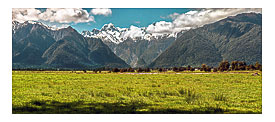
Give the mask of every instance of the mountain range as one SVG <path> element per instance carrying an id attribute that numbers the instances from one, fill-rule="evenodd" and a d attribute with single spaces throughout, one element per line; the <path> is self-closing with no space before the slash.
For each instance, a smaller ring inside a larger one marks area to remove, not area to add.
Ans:
<path id="1" fill-rule="evenodd" d="M 231 16 L 225 19 L 218 21 L 214 23 L 205 25 L 201 27 L 187 31 L 181 36 L 176 39 L 174 43 L 151 63 L 149 67 L 162 67 L 185 66 L 189 65 L 194 66 L 201 66 L 201 64 L 206 64 L 212 66 L 218 66 L 219 62 L 225 60 L 230 62 L 235 60 L 244 61 L 249 64 L 253 64 L 257 61 L 261 63 L 262 61 L 262 15 L 254 13 L 245 13 L 234 16 Z"/>
<path id="2" fill-rule="evenodd" d="M 100 29 L 94 29 L 90 31 L 84 31 L 80 34 L 70 26 L 66 28 L 55 29 L 40 22 L 28 21 L 21 23 L 14 21 L 12 23 L 12 52 L 13 68 L 66 68 L 81 69 L 88 68 L 111 67 L 163 67 L 185 66 L 189 65 L 194 66 L 199 66 L 205 64 L 212 66 L 217 66 L 221 60 L 226 60 L 230 61 L 237 60 L 245 61 L 248 63 L 262 62 L 262 15 L 254 13 L 245 13 L 234 16 L 231 16 L 213 23 L 205 25 L 201 27 L 170 34 L 156 34 L 148 33 L 145 27 L 141 28 L 133 26 L 129 28 L 122 28 L 116 27 L 112 23 L 106 24 Z"/>
<path id="3" fill-rule="evenodd" d="M 66 28 L 58 29 L 54 29 L 47 26 L 39 22 L 28 21 L 21 23 L 13 21 L 12 40 L 13 48 L 12 46 L 13 68 L 65 68 L 80 69 L 87 68 L 110 67 L 130 67 L 126 63 L 114 54 L 100 39 L 94 38 L 85 38 L 74 29 L 70 26 Z"/>
<path id="4" fill-rule="evenodd" d="M 145 27 L 141 28 L 135 27 L 136 26 L 132 26 L 129 28 L 122 28 L 116 27 L 111 23 L 107 24 L 105 24 L 100 30 L 96 29 L 94 29 L 91 31 L 84 31 L 81 33 L 84 37 L 99 38 L 119 57 L 132 67 L 142 67 L 146 66 L 151 63 L 158 56 L 180 35 L 184 32 L 183 31 L 178 33 L 168 34 L 155 34 L 149 33 L 147 32 Z"/>

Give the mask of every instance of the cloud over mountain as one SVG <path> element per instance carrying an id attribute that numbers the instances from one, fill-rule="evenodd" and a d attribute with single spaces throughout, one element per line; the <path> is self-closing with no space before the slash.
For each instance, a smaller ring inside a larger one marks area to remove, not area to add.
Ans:
<path id="1" fill-rule="evenodd" d="M 225 18 L 229 16 L 234 16 L 238 14 L 245 13 L 255 12 L 256 13 L 261 13 L 261 9 L 259 8 L 229 8 L 221 9 L 218 8 L 214 9 L 196 9 L 183 14 L 175 13 L 168 15 L 168 17 L 173 19 L 173 21 L 171 22 L 160 21 L 150 25 L 147 28 L 147 32 L 158 34 L 169 34 L 179 32 L 183 30 L 188 30 L 192 28 L 195 28 L 203 26 L 203 25 L 212 23 L 220 20 Z"/>
<path id="2" fill-rule="evenodd" d="M 111 9 L 107 8 L 94 8 L 96 9 L 92 9 L 90 13 L 94 15 L 101 15 L 108 16 L 112 14 L 112 13 Z"/>
<path id="3" fill-rule="evenodd" d="M 175 28 L 185 28 L 187 27 L 194 28 L 202 26 L 206 24 L 212 23 L 225 18 L 229 16 L 234 16 L 241 13 L 248 13 L 252 12 L 261 13 L 261 9 L 255 8 L 230 8 L 220 9 L 216 8 L 218 9 L 205 9 L 190 11 L 186 13 L 179 15 L 178 15 L 174 13 L 173 15 L 177 15 L 173 21 L 173 23 L 175 26 Z"/>
<path id="4" fill-rule="evenodd" d="M 15 21 L 23 22 L 28 20 L 32 20 L 36 21 L 39 20 L 39 14 L 41 14 L 41 11 L 33 8 L 21 8 L 23 9 L 19 8 L 13 8 L 12 11 L 12 20 L 17 20 Z"/>
<path id="5" fill-rule="evenodd" d="M 67 24 L 63 24 L 59 25 L 52 25 L 51 27 L 54 29 L 60 29 L 69 27 L 69 25 Z"/>
<path id="6" fill-rule="evenodd" d="M 17 21 L 22 22 L 29 20 L 33 20 L 35 21 L 40 20 L 53 22 L 64 23 L 69 23 L 73 22 L 76 23 L 80 23 L 94 21 L 94 17 L 89 15 L 89 14 L 87 11 L 80 8 L 49 8 L 44 11 L 43 12 L 37 9 L 33 8 L 16 8 L 12 9 L 12 19 Z"/>
<path id="7" fill-rule="evenodd" d="M 130 29 L 127 31 L 123 33 L 122 34 L 123 39 L 124 38 L 129 38 L 127 37 L 134 38 L 140 37 L 144 36 L 144 31 L 142 29 L 132 25 L 131 27 L 130 25 Z"/>
<path id="8" fill-rule="evenodd" d="M 220 20 L 225 18 L 229 16 L 233 16 L 242 13 L 248 13 L 252 12 L 261 13 L 261 8 L 214 8 L 216 9 L 209 8 L 204 9 L 194 9 L 186 13 L 181 14 L 179 13 L 172 13 L 164 17 L 161 16 L 162 19 L 169 18 L 173 19 L 170 22 L 166 21 L 155 21 L 154 23 L 144 27 L 139 28 L 134 26 L 132 28 L 129 32 L 125 33 L 126 37 L 130 36 L 131 37 L 138 37 L 144 35 L 141 30 L 145 29 L 146 33 L 149 33 L 155 35 L 170 34 L 174 34 L 181 31 L 199 27 L 203 26 L 203 25 L 212 23 Z M 112 10 L 108 8 L 96 8 L 89 10 L 90 9 L 74 8 L 49 8 L 44 10 L 32 8 L 25 8 L 21 9 L 17 8 L 12 10 L 12 19 L 21 22 L 28 21 L 26 20 L 42 21 L 55 22 L 63 24 L 67 24 L 72 22 L 77 23 L 83 23 L 88 22 L 95 21 L 93 15 L 101 15 L 108 16 L 112 15 Z M 142 23 L 139 21 L 134 21 L 136 26 Z"/>
<path id="9" fill-rule="evenodd" d="M 173 23 L 169 22 L 162 21 L 158 22 L 157 22 L 149 25 L 146 30 L 147 32 L 152 33 L 160 34 L 167 33 L 173 33 L 174 27 Z"/>

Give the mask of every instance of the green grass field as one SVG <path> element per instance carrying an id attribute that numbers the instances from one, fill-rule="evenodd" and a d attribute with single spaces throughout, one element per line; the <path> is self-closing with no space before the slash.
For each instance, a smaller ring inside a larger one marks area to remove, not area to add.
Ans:
<path id="1" fill-rule="evenodd" d="M 197 74 L 189 73 L 175 74 L 177 73 L 143 74 L 102 73 L 94 74 L 90 72 L 84 73 L 80 71 L 75 73 L 68 71 L 12 71 L 12 112 L 15 113 L 99 113 L 262 113 L 262 78 L 261 71 L 259 76 L 252 76 L 253 71 L 246 73 L 204 73 Z"/>

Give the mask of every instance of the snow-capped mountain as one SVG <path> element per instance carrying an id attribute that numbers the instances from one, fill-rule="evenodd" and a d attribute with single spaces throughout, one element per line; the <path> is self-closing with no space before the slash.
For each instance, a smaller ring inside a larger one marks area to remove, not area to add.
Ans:
<path id="1" fill-rule="evenodd" d="M 124 28 L 116 27 L 111 23 L 107 24 L 105 24 L 100 30 L 96 29 L 91 30 L 93 31 L 83 31 L 81 34 L 85 37 L 101 38 L 104 42 L 112 42 L 116 44 L 118 44 L 124 42 L 125 40 L 130 39 L 136 42 L 136 41 L 141 40 L 146 40 L 148 41 L 160 39 L 162 38 L 173 37 L 177 36 L 177 33 L 173 34 L 155 34 L 149 33 L 146 31 L 146 27 L 139 28 L 134 26 L 132 26 L 129 28 Z"/>
<path id="2" fill-rule="evenodd" d="M 44 28 L 49 30 L 56 31 L 67 27 L 55 27 L 49 26 L 41 22 L 34 21 L 28 20 L 30 21 L 26 21 L 22 23 L 20 23 L 17 21 L 12 21 L 12 32 L 13 34 L 19 29 L 29 25 L 39 25 Z"/>
<path id="3" fill-rule="evenodd" d="M 110 24 L 106 24 L 100 29 L 94 29 L 91 31 L 83 31 L 81 34 L 85 37 L 93 39 L 99 39 L 105 44 L 119 57 L 125 61 L 125 62 L 133 67 L 145 66 L 150 63 L 161 53 L 173 42 L 180 33 L 174 34 L 154 34 L 146 32 L 146 27 L 141 28 L 133 26 L 129 28 L 123 28 L 115 27 L 111 22 Z M 28 21 L 21 23 L 13 20 L 12 25 L 13 41 L 16 43 L 23 37 L 29 34 L 30 32 L 39 30 L 39 33 L 45 36 L 53 37 L 55 41 L 62 39 L 63 37 L 71 34 L 71 31 L 76 31 L 74 32 L 79 33 L 71 27 L 63 28 L 56 28 L 48 26 L 40 22 L 32 21 Z"/>
<path id="4" fill-rule="evenodd" d="M 93 38 L 100 38 L 105 44 L 109 46 L 110 49 L 118 56 L 125 61 L 125 62 L 133 67 L 143 67 L 150 63 L 161 53 L 180 35 L 185 32 L 183 31 L 178 33 L 168 34 L 162 34 L 150 33 L 146 31 L 148 29 L 145 27 L 141 27 L 141 28 L 134 26 L 130 26 L 130 28 L 124 28 L 116 27 L 111 23 L 107 24 L 105 24 L 100 30 L 96 29 L 94 29 L 91 31 L 84 31 L 81 33 L 84 37 Z"/>
<path id="5" fill-rule="evenodd" d="M 85 38 L 78 32 L 70 26 L 66 28 L 61 29 L 57 29 L 49 27 L 39 22 L 28 21 L 21 23 L 14 21 L 12 24 L 13 33 L 12 34 L 12 56 L 13 68 L 52 68 L 67 68 L 71 69 L 80 68 L 87 68 L 110 67 L 130 67 L 123 60 L 116 56 L 108 46 L 103 43 L 101 39 L 91 38 Z"/>

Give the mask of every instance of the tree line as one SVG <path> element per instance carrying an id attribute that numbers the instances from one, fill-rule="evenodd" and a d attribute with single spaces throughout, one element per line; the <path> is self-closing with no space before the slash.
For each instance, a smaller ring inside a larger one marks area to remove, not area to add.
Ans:
<path id="1" fill-rule="evenodd" d="M 254 64 L 247 65 L 246 62 L 242 61 L 232 61 L 230 65 L 228 61 L 223 61 L 221 62 L 220 63 L 218 69 L 218 70 L 222 72 L 225 71 L 239 71 L 243 70 L 241 71 L 246 70 L 258 70 L 262 71 L 262 65 L 258 62 L 257 62 L 253 65 Z"/>
<path id="2" fill-rule="evenodd" d="M 139 72 L 137 73 L 146 72 L 150 72 L 154 70 L 154 71 L 163 72 L 172 71 L 176 72 L 189 71 L 193 71 L 198 70 L 208 72 L 216 72 L 221 71 L 219 72 L 230 71 L 237 71 L 254 70 L 258 70 L 262 71 L 262 65 L 258 62 L 257 62 L 253 65 L 254 64 L 247 65 L 246 62 L 242 61 L 233 61 L 230 63 L 227 61 L 221 61 L 218 67 L 211 67 L 205 64 L 202 64 L 201 67 L 192 67 L 189 65 L 186 67 L 181 67 L 163 68 L 130 68 L 132 67 L 126 68 L 113 68 L 105 67 L 93 69 L 87 69 L 81 70 L 85 73 L 88 71 L 92 71 L 95 73 L 101 73 L 101 71 L 108 71 L 109 73 L 113 72 L 117 73 L 116 72 L 124 73 L 122 72 Z M 37 69 L 28 68 L 24 69 L 12 69 L 16 71 L 16 70 L 21 71 L 21 70 L 26 71 L 76 71 L 78 70 L 79 72 L 79 69 L 60 69 L 56 68 L 50 69 Z"/>
<path id="3" fill-rule="evenodd" d="M 113 68 L 112 71 L 113 72 L 146 72 L 150 72 L 154 70 L 160 72 L 172 71 L 176 72 L 189 71 L 193 71 L 198 70 L 208 72 L 216 72 L 221 71 L 219 72 L 230 71 L 241 71 L 254 70 L 258 70 L 262 71 L 262 65 L 258 62 L 257 62 L 253 65 L 254 64 L 247 65 L 246 62 L 242 61 L 233 61 L 230 63 L 227 61 L 221 61 L 218 67 L 211 67 L 205 64 L 202 64 L 201 67 L 193 67 L 189 66 L 185 67 L 181 67 L 163 68 L 134 68 L 136 69 L 130 68 L 120 68 L 122 69 L 117 68 Z"/>

